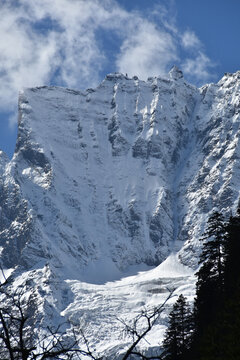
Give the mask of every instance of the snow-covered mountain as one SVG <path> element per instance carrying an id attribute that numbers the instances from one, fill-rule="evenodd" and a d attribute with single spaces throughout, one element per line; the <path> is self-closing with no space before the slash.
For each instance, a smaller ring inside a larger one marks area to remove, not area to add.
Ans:
<path id="1" fill-rule="evenodd" d="M 1 261 L 3 269 L 11 269 L 20 282 L 31 278 L 31 290 L 36 292 L 36 298 L 45 314 L 43 321 L 61 321 L 61 316 L 76 322 L 83 321 L 90 323 L 87 335 L 95 341 L 101 325 L 102 332 L 99 341 L 101 351 L 112 352 L 119 344 L 116 320 L 116 312 L 127 316 L 132 308 L 132 314 L 160 301 L 166 292 L 166 284 L 176 284 L 188 297 L 193 298 L 194 281 L 192 275 L 197 264 L 200 247 L 199 240 L 209 215 L 214 207 L 228 213 L 238 206 L 240 169 L 239 159 L 240 81 L 240 72 L 225 75 L 217 84 L 209 84 L 199 89 L 185 82 L 181 71 L 174 67 L 166 78 L 150 78 L 146 82 L 117 73 L 108 75 L 97 88 L 80 91 L 54 87 L 43 87 L 26 89 L 19 95 L 19 123 L 17 145 L 11 161 L 0 151 L 0 235 Z M 160 264 L 159 268 L 120 281 L 119 279 Z M 171 264 L 179 270 L 171 276 Z M 131 293 L 138 293 L 138 299 L 133 301 Z M 168 274 L 164 267 L 167 260 Z"/>

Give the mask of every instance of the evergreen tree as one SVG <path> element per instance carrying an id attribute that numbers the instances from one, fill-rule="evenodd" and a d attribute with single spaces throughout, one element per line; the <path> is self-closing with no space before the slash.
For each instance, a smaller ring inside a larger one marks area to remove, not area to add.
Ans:
<path id="1" fill-rule="evenodd" d="M 231 217 L 228 223 L 224 224 L 222 215 L 215 211 L 211 216 L 208 221 L 207 229 L 203 236 L 203 248 L 199 263 L 201 266 L 197 274 L 196 296 L 194 306 L 194 327 L 191 345 L 188 354 L 188 359 L 201 360 L 233 360 L 240 359 L 240 263 L 239 259 L 240 247 L 240 209 L 238 209 L 237 214 Z"/>
<path id="2" fill-rule="evenodd" d="M 239 259 L 240 249 L 240 208 L 238 208 L 237 213 L 234 217 L 231 216 L 227 226 L 227 240 L 225 246 L 226 259 L 225 270 L 224 279 L 225 277 L 225 288 L 226 296 L 231 297 L 236 293 L 240 294 L 240 263 Z"/>
<path id="3" fill-rule="evenodd" d="M 222 287 L 223 282 L 224 260 L 225 256 L 224 251 L 226 239 L 226 226 L 222 214 L 216 211 L 209 217 L 207 224 L 207 228 L 201 240 L 203 241 L 203 248 L 201 253 L 200 258 L 199 264 L 207 264 L 210 271 L 209 276 L 215 279 L 217 284 Z"/>
<path id="4" fill-rule="evenodd" d="M 189 305 L 186 301 L 186 298 L 181 294 L 178 299 L 174 305 L 172 310 L 169 316 L 169 326 L 166 332 L 163 344 L 165 350 L 166 356 L 164 359 L 169 360 L 181 360 L 185 359 L 188 350 L 190 346 L 191 333 L 192 329 L 192 316 Z"/>
<path id="5" fill-rule="evenodd" d="M 218 212 L 214 212 L 210 217 L 207 224 L 207 229 L 202 238 L 203 244 L 202 254 L 201 254 L 199 263 L 201 266 L 199 270 L 196 274 L 198 278 L 196 286 L 196 297 L 194 307 L 194 311 L 196 327 L 195 331 L 198 338 L 204 331 L 210 322 L 214 319 L 217 309 L 221 306 L 223 298 L 224 280 L 225 252 L 224 254 L 226 238 L 226 227 L 222 215 Z"/>
<path id="6" fill-rule="evenodd" d="M 167 356 L 166 360 L 185 360 L 189 359 L 194 360 L 233 360 L 240 359 L 240 263 L 239 259 L 240 247 L 240 209 L 238 209 L 237 214 L 231 217 L 227 224 L 224 223 L 222 215 L 218 212 L 214 212 L 209 218 L 206 231 L 203 235 L 203 247 L 199 262 L 200 268 L 197 273 L 196 296 L 194 306 L 193 316 L 194 322 L 189 322 L 190 317 L 184 313 L 185 307 L 184 298 L 179 298 L 174 306 L 169 318 L 169 327 L 166 333 L 164 344 Z"/>
<path id="7" fill-rule="evenodd" d="M 225 260 L 226 226 L 221 213 L 215 211 L 209 218 L 207 224 L 207 228 L 202 238 L 203 244 L 202 251 L 199 262 L 200 268 L 198 272 L 197 271 L 196 295 L 193 312 L 194 316 L 194 329 L 192 333 L 192 344 L 189 353 L 194 360 L 203 359 L 202 352 L 207 360 L 208 351 L 208 344 L 214 344 L 213 338 L 215 329 L 213 327 L 217 320 L 217 317 L 223 304 L 224 294 L 224 278 Z"/>
<path id="8" fill-rule="evenodd" d="M 240 359 L 240 279 L 240 264 L 239 260 L 240 244 L 240 212 L 238 208 L 237 214 L 235 216 L 231 216 L 229 221 L 226 226 L 226 233 L 223 251 L 224 259 L 222 292 L 220 298 L 215 298 L 213 303 L 212 299 L 206 298 L 205 297 L 206 309 L 209 304 L 214 306 L 215 309 L 209 309 L 209 314 L 213 311 L 212 321 L 205 322 L 205 326 L 204 331 L 198 342 L 197 353 L 195 359 L 204 360 L 233 360 Z M 211 279 L 206 279 L 206 282 L 211 294 L 211 288 L 214 284 L 211 285 Z"/>
<path id="9" fill-rule="evenodd" d="M 235 216 L 231 216 L 226 228 L 227 228 L 227 233 L 225 247 L 225 258 L 226 256 L 224 274 L 224 303 L 222 308 L 218 315 L 218 324 L 215 322 L 215 328 L 218 330 L 215 337 L 215 342 L 221 355 L 220 359 L 231 359 L 235 360 L 240 358 L 240 280 L 240 263 L 239 259 L 240 249 L 240 209 L 238 209 Z"/>

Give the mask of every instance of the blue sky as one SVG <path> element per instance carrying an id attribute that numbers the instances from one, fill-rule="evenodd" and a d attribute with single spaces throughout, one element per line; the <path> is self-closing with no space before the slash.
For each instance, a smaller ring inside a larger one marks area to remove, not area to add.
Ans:
<path id="1" fill-rule="evenodd" d="M 22 88 L 43 85 L 56 85 L 82 89 L 96 86 L 109 72 L 120 71 L 130 76 L 137 75 L 144 80 L 149 76 L 166 74 L 175 63 L 183 70 L 185 78 L 198 86 L 208 82 L 218 81 L 225 72 L 234 72 L 240 69 L 240 48 L 239 44 L 240 24 L 240 0 L 89 0 L 1 0 L 0 5 L 0 148 L 11 157 L 15 146 L 17 130 L 17 105 L 18 93 Z"/>

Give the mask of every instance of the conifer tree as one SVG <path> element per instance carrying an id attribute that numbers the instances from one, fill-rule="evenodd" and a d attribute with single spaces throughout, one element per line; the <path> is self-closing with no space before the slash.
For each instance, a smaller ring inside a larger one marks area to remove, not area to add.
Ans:
<path id="1" fill-rule="evenodd" d="M 225 270 L 225 276 L 224 274 L 225 282 L 225 286 L 226 296 L 233 296 L 236 292 L 240 293 L 240 263 L 239 259 L 240 249 L 240 209 L 239 207 L 235 216 L 231 216 L 227 226 L 227 240 L 225 246 L 226 259 Z"/>
<path id="2" fill-rule="evenodd" d="M 217 211 L 215 211 L 208 219 L 206 232 L 204 233 L 202 238 L 203 244 L 202 254 L 201 252 L 199 264 L 207 264 L 210 271 L 209 276 L 216 279 L 216 283 L 221 287 L 223 282 L 224 260 L 224 251 L 226 236 L 225 237 L 226 231 L 226 226 L 222 214 Z"/>
<path id="3" fill-rule="evenodd" d="M 221 305 L 223 299 L 224 279 L 225 253 L 224 253 L 226 238 L 226 227 L 221 213 L 215 212 L 209 218 L 206 231 L 203 235 L 202 242 L 203 240 L 203 248 L 199 263 L 201 266 L 199 270 L 196 274 L 198 278 L 196 286 L 196 297 L 194 307 L 194 311 L 196 327 L 195 331 L 198 338 L 203 332 L 206 327 L 214 318 L 216 311 Z"/>
<path id="4" fill-rule="evenodd" d="M 176 302 L 173 306 L 173 309 L 169 315 L 169 326 L 166 332 L 165 337 L 163 344 L 165 351 L 166 357 L 165 355 L 164 359 L 169 360 L 184 360 L 190 345 L 191 334 L 192 328 L 192 316 L 189 305 L 187 302 L 185 297 L 181 294 Z"/>
<path id="5" fill-rule="evenodd" d="M 238 209 L 236 216 L 231 216 L 229 221 L 225 226 L 221 214 L 215 213 L 209 218 L 208 227 L 203 239 L 203 251 L 200 260 L 201 267 L 197 274 L 198 278 L 197 283 L 195 304 L 194 305 L 194 319 L 195 325 L 192 346 L 189 352 L 190 358 L 196 360 L 233 360 L 240 359 L 240 263 L 239 259 L 240 247 L 240 209 Z"/>
<path id="6" fill-rule="evenodd" d="M 240 249 L 240 209 L 238 208 L 236 215 L 231 217 L 227 225 L 227 232 L 225 248 L 225 252 L 226 256 L 224 274 L 224 304 L 218 316 L 218 322 L 215 323 L 215 328 L 218 330 L 215 337 L 215 343 L 217 346 L 217 350 L 222 356 L 218 358 L 222 360 L 229 359 L 236 359 L 240 358 L 240 280 L 240 263 L 239 259 Z"/>

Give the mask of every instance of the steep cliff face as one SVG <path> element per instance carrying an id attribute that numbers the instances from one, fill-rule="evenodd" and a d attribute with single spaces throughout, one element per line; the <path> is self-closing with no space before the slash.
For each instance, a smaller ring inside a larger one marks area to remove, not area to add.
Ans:
<path id="1" fill-rule="evenodd" d="M 182 260 L 187 264 L 196 262 L 196 257 L 192 257 L 192 252 L 197 251 L 199 238 L 209 213 L 213 207 L 228 209 L 236 204 L 239 192 L 238 179 L 239 99 L 239 73 L 225 75 L 218 84 L 211 84 L 198 89 L 186 83 L 180 70 L 174 67 L 169 74 L 169 78 L 149 78 L 146 83 L 136 78 L 130 79 L 121 74 L 111 74 L 96 88 L 81 92 L 61 88 L 45 87 L 24 90 L 19 97 L 19 131 L 16 149 L 13 159 L 8 164 L 3 155 L 1 203 L 3 214 L 1 220 L 1 240 L 5 255 L 2 260 L 6 266 L 14 266 L 19 263 L 29 268 L 43 259 L 65 272 L 70 263 L 73 277 L 88 265 L 94 263 L 96 268 L 102 264 L 102 260 L 113 262 L 118 270 L 125 270 L 128 266 L 138 264 L 157 265 L 172 251 L 181 250 Z M 8 249 L 14 249 L 17 255 L 8 260 Z"/>
<path id="2" fill-rule="evenodd" d="M 1 260 L 1 265 L 5 268 L 12 268 L 19 265 L 21 257 L 31 232 L 31 210 L 27 202 L 23 197 L 17 178 L 14 178 L 13 173 L 12 164 L 4 153 L 0 151 L 0 238 Z"/>
<path id="3" fill-rule="evenodd" d="M 231 210 L 235 211 L 239 203 L 239 194 L 240 188 L 239 184 L 240 166 L 240 127 L 240 72 L 233 74 L 227 74 L 216 84 L 206 85 L 200 89 L 200 100 L 195 110 L 194 116 L 195 128 L 193 138 L 193 145 L 184 159 L 184 170 L 178 180 L 178 189 L 179 199 L 178 203 L 184 208 L 182 212 L 178 206 L 180 215 L 179 220 L 179 233 L 178 237 L 180 241 L 187 240 L 180 252 L 180 256 L 185 263 L 189 265 L 193 264 L 191 258 L 193 253 L 197 252 L 199 236 L 204 230 L 210 212 L 213 208 L 221 210 L 227 215 Z"/>
<path id="4" fill-rule="evenodd" d="M 172 251 L 175 228 L 174 199 L 174 178 L 178 169 L 182 153 L 190 140 L 190 133 L 192 118 L 197 96 L 197 90 L 184 82 L 180 71 L 173 69 L 169 79 L 154 78 L 145 83 L 137 79 L 129 79 L 120 74 L 108 75 L 98 88 L 81 92 L 65 89 L 44 87 L 25 90 L 19 97 L 19 131 L 16 151 L 10 167 L 14 178 L 20 186 L 23 199 L 27 200 L 29 213 L 25 220 L 31 223 L 31 228 L 19 262 L 28 266 L 43 259 L 50 260 L 53 265 L 66 271 L 66 267 L 71 264 L 73 276 L 90 263 L 97 262 L 107 259 L 115 264 L 117 269 L 124 270 L 129 266 L 144 263 L 148 265 L 157 265 Z"/>
<path id="5" fill-rule="evenodd" d="M 95 89 L 89 89 L 85 92 L 53 87 L 26 88 L 19 96 L 19 129 L 15 154 L 11 161 L 0 151 L 0 240 L 2 265 L 5 269 L 12 268 L 25 279 L 24 271 L 36 269 L 27 275 L 34 280 L 38 299 L 46 299 L 42 312 L 49 313 L 51 306 L 46 305 L 47 301 L 54 303 L 56 315 L 61 313 L 69 319 L 79 312 L 83 305 L 79 299 L 80 282 L 101 283 L 121 277 L 128 269 L 151 265 L 158 265 L 173 252 L 182 264 L 195 268 L 198 260 L 199 240 L 211 211 L 214 207 L 229 212 L 237 207 L 240 187 L 239 143 L 240 101 L 240 72 L 225 75 L 217 84 L 209 84 L 199 89 L 185 82 L 182 72 L 174 66 L 167 78 L 149 78 L 146 83 L 135 77 L 131 79 L 121 74 L 111 74 Z M 55 301 L 47 299 L 39 278 L 49 279 L 50 288 L 47 292 Z M 91 334 L 96 333 L 97 313 L 101 314 L 103 302 L 100 295 L 100 303 L 94 308 L 96 312 Z M 81 300 L 92 292 L 103 294 L 106 289 L 85 287 Z M 146 297 L 137 308 L 152 302 L 151 297 Z M 128 305 L 123 309 L 118 301 L 118 311 L 127 313 Z M 155 286 L 154 273 L 149 283 Z M 172 283 L 172 278 L 168 276 L 166 283 Z M 109 336 L 112 331 L 104 329 Z M 145 280 L 140 284 L 144 289 Z M 74 282 L 62 282 L 68 279 Z M 156 275 L 159 280 L 161 272 Z"/>

